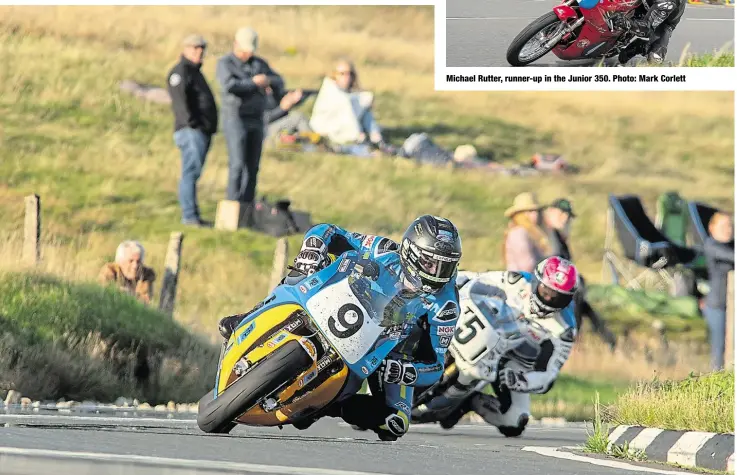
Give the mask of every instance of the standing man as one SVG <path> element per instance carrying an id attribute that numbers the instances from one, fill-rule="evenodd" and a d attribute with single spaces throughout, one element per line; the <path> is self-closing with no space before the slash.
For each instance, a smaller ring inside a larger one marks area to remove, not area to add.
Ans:
<path id="1" fill-rule="evenodd" d="M 179 199 L 182 210 L 182 224 L 199 227 L 208 224 L 201 219 L 196 196 L 196 184 L 201 174 L 211 142 L 211 137 L 217 130 L 218 123 L 217 108 L 212 92 L 201 71 L 202 63 L 207 44 L 201 35 L 188 35 L 184 41 L 184 48 L 179 62 L 170 72 L 167 79 L 172 108 L 175 118 L 175 126 L 174 141 L 181 152 L 182 160 L 182 172 L 179 184 Z"/>
<path id="2" fill-rule="evenodd" d="M 283 90 L 284 84 L 280 76 L 273 71 L 265 60 L 254 55 L 258 45 L 258 34 L 251 28 L 245 27 L 237 30 L 232 52 L 220 58 L 217 65 L 216 76 L 222 91 L 222 115 L 229 160 L 229 173 L 227 189 L 227 199 L 240 202 L 248 211 L 246 222 L 250 225 L 251 207 L 254 199 L 264 136 L 264 116 L 267 105 L 267 93 L 275 90 L 279 91 Z"/>
<path id="3" fill-rule="evenodd" d="M 576 216 L 573 211 L 570 201 L 563 198 L 554 201 L 542 210 L 540 223 L 542 228 L 548 236 L 552 249 L 551 256 L 561 256 L 567 260 L 572 261 L 571 253 L 568 244 L 571 222 Z M 590 320 L 594 329 L 609 346 L 613 353 L 616 346 L 616 337 L 610 330 L 601 316 L 590 304 L 586 298 L 586 286 L 583 276 L 579 274 L 579 288 L 574 297 L 574 315 L 576 319 L 577 331 L 580 331 L 584 316 Z"/>

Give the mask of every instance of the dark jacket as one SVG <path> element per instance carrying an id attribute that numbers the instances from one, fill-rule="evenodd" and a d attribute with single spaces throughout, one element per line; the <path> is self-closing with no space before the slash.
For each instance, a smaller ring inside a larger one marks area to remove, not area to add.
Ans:
<path id="1" fill-rule="evenodd" d="M 710 308 L 722 310 L 726 310 L 728 275 L 729 271 L 733 270 L 735 265 L 734 261 L 735 255 L 733 245 L 731 246 L 717 241 L 709 236 L 704 242 L 703 252 L 706 258 L 709 277 L 709 283 L 710 289 L 708 294 L 705 299 L 705 305 Z"/>
<path id="2" fill-rule="evenodd" d="M 168 91 L 172 101 L 171 105 L 175 118 L 175 131 L 187 127 L 200 130 L 207 135 L 212 135 L 217 131 L 218 125 L 217 107 L 211 90 L 200 69 L 201 65 L 195 64 L 182 56 L 179 63 L 172 68 L 167 77 Z"/>
<path id="3" fill-rule="evenodd" d="M 222 93 L 222 111 L 225 117 L 238 117 L 248 123 L 252 123 L 255 127 L 263 127 L 264 115 L 267 108 L 266 92 L 254 83 L 252 78 L 259 74 L 264 74 L 270 78 L 272 89 L 282 91 L 283 87 L 283 79 L 271 69 L 267 62 L 260 57 L 254 56 L 244 62 L 237 58 L 232 52 L 219 59 L 216 70 L 216 77 L 220 85 Z"/>

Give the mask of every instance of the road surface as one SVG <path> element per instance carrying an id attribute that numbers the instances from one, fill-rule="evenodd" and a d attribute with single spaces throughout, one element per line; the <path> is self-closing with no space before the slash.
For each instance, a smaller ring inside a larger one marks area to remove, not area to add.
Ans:
<path id="1" fill-rule="evenodd" d="M 550 11 L 561 1 L 549 0 L 446 0 L 446 67 L 510 67 L 506 60 L 506 50 L 519 32 L 535 19 Z M 728 45 L 733 50 L 735 8 L 722 6 L 696 6 L 688 5 L 680 23 L 672 36 L 666 60 L 677 62 L 688 42 L 690 52 L 712 52 Z M 558 60 L 552 53 L 535 62 L 531 66 L 568 66 L 581 65 L 581 62 L 570 62 Z"/>
<path id="2" fill-rule="evenodd" d="M 451 431 L 445 431 L 436 426 L 412 426 L 411 432 L 395 443 L 379 442 L 372 433 L 355 431 L 336 419 L 321 420 L 305 431 L 298 431 L 290 426 L 283 429 L 238 427 L 229 435 L 208 435 L 201 433 L 190 414 L 168 419 L 159 415 L 116 417 L 110 415 L 0 414 L 0 471 L 5 475 L 27 475 L 43 473 L 86 475 L 110 474 L 175 475 L 239 473 L 244 474 L 359 475 L 399 475 L 434 474 L 449 475 L 503 473 L 507 475 L 618 475 L 648 473 L 682 474 L 687 472 L 656 465 L 632 465 L 601 458 L 584 457 L 557 448 L 577 446 L 586 439 L 585 427 L 531 427 L 522 439 L 505 439 L 493 428 L 485 426 L 460 426 Z M 623 464 L 623 469 L 612 465 Z"/>

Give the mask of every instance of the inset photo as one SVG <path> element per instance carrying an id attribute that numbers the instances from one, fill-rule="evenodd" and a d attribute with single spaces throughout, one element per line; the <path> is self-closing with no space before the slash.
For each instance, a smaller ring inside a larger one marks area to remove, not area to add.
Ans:
<path id="1" fill-rule="evenodd" d="M 488 0 L 481 2 L 474 0 L 456 0 L 446 2 L 446 67 L 593 66 L 677 66 L 734 67 L 734 2 L 729 0 L 716 0 L 712 4 L 687 0 L 565 0 Z"/>

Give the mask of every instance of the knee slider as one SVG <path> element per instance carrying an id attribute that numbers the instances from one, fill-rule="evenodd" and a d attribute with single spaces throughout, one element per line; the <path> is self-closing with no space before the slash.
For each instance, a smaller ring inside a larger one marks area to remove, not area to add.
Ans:
<path id="1" fill-rule="evenodd" d="M 407 417 L 402 413 L 398 413 L 396 414 L 391 414 L 385 418 L 385 424 L 381 428 L 387 430 L 397 437 L 403 436 L 407 431 L 409 426 L 409 422 Z"/>

